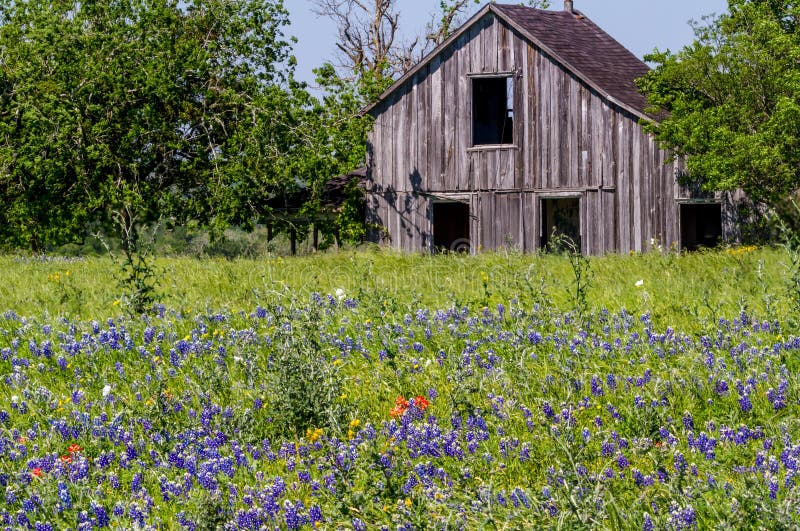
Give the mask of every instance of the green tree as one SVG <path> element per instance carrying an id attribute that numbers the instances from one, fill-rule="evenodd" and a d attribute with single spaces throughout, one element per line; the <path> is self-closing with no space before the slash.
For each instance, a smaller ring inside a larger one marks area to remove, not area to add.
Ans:
<path id="1" fill-rule="evenodd" d="M 315 70 L 318 85 L 324 90 L 323 95 L 309 109 L 306 124 L 310 138 L 306 144 L 313 147 L 313 153 L 304 159 L 314 164 L 306 173 L 312 177 L 312 194 L 304 207 L 312 218 L 324 216 L 327 222 L 321 226 L 329 235 L 334 234 L 352 243 L 361 241 L 365 235 L 364 194 L 357 181 L 351 181 L 345 186 L 342 205 L 336 212 L 326 212 L 322 194 L 327 180 L 347 173 L 364 165 L 366 160 L 366 137 L 372 123 L 372 118 L 361 112 L 365 101 L 364 93 L 360 89 L 373 93 L 380 88 L 369 88 L 369 83 L 364 77 L 358 85 L 338 76 L 335 69 L 329 62 Z"/>
<path id="2" fill-rule="evenodd" d="M 298 148 L 293 134 L 304 111 L 295 108 L 304 97 L 302 87 L 292 81 L 290 47 L 281 30 L 289 20 L 281 0 L 59 0 L 48 2 L 18 0 L 0 7 L 0 202 L 0 240 L 4 246 L 40 249 L 82 239 L 91 221 L 116 227 L 125 248 L 137 245 L 139 225 L 167 217 L 179 222 L 191 218 L 214 227 L 233 221 L 248 221 L 258 214 L 261 197 L 294 184 L 291 173 L 297 168 L 285 162 Z"/>
<path id="3" fill-rule="evenodd" d="M 665 147 L 687 158 L 689 180 L 701 184 L 706 190 L 733 190 L 741 188 L 753 199 L 773 204 L 800 187 L 800 37 L 797 26 L 800 21 L 800 6 L 788 0 L 729 0 L 729 13 L 706 19 L 703 25 L 695 25 L 696 41 L 677 53 L 657 52 L 645 58 L 658 66 L 639 82 L 652 107 L 651 113 L 660 119 L 649 124 L 649 129 Z"/>

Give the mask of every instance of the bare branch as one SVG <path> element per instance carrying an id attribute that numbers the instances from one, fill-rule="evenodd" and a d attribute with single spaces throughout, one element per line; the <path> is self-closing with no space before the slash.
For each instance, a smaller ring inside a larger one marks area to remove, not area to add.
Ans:
<path id="1" fill-rule="evenodd" d="M 313 0 L 316 14 L 331 19 L 337 26 L 338 37 L 339 65 L 355 77 L 368 73 L 377 78 L 387 77 L 395 78 L 405 73 L 425 55 L 446 40 L 478 4 L 475 0 L 441 0 L 427 27 L 426 33 L 404 41 L 400 39 L 402 31 L 399 0 Z M 528 0 L 526 4 L 537 7 L 547 7 L 547 0 Z"/>

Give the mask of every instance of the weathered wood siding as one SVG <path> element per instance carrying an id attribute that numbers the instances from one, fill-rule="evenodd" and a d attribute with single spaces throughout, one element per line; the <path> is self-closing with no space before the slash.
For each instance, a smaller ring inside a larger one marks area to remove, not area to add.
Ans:
<path id="1" fill-rule="evenodd" d="M 372 111 L 376 121 L 369 139 L 369 222 L 385 227 L 384 236 L 395 248 L 411 251 L 429 251 L 432 245 L 431 199 L 448 197 L 471 204 L 473 249 L 495 249 L 510 245 L 529 252 L 538 248 L 541 235 L 540 199 L 568 193 L 581 198 L 581 239 L 585 254 L 647 250 L 651 238 L 666 246 L 680 240 L 678 196 L 680 192 L 669 157 L 639 125 L 637 117 L 613 105 L 491 13 L 481 19 Z M 472 148 L 471 74 L 514 72 L 514 146 Z"/>

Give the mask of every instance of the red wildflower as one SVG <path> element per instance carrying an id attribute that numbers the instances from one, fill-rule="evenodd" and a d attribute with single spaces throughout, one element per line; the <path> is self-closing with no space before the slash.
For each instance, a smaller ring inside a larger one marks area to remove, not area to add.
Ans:
<path id="1" fill-rule="evenodd" d="M 64 455 L 60 457 L 60 460 L 64 463 L 71 463 L 72 461 L 72 457 L 68 455 Z"/>
<path id="2" fill-rule="evenodd" d="M 424 397 L 420 395 L 419 395 L 414 398 L 414 403 L 415 407 L 421 411 L 424 411 L 429 405 L 429 401 Z"/>
<path id="3" fill-rule="evenodd" d="M 31 472 L 31 475 L 37 477 L 42 477 L 43 473 L 43 471 L 38 467 L 34 468 L 33 468 Z"/>
<path id="4" fill-rule="evenodd" d="M 395 407 L 390 410 L 390 417 L 401 417 L 405 412 L 409 405 L 409 403 L 403 396 L 398 396 L 395 402 Z"/>
<path id="5" fill-rule="evenodd" d="M 75 444 L 70 445 L 67 450 L 70 454 L 73 454 L 82 451 L 82 449 L 78 444 L 74 443 Z"/>
<path id="6" fill-rule="evenodd" d="M 400 417 L 404 415 L 411 403 L 402 396 L 398 396 L 395 402 L 395 407 L 390 410 L 390 417 Z M 412 399 L 414 407 L 420 411 L 426 410 L 430 405 L 428 400 L 424 396 L 418 395 Z"/>

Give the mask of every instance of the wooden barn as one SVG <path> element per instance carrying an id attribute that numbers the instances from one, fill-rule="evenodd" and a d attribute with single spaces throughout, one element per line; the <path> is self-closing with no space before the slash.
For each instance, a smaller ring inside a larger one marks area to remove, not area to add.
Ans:
<path id="1" fill-rule="evenodd" d="M 585 255 L 648 250 L 653 243 L 690 249 L 736 238 L 735 205 L 731 194 L 697 195 L 677 184 L 678 164 L 641 128 L 640 119 L 648 120 L 645 101 L 633 81 L 649 71 L 646 65 L 566 1 L 562 11 L 546 11 L 515 5 L 488 4 L 454 34 L 394 84 L 367 111 L 376 119 L 368 143 L 367 178 L 367 222 L 374 228 L 371 238 L 409 252 L 514 248 L 530 252 L 545 247 L 555 232 L 571 236 Z"/>

